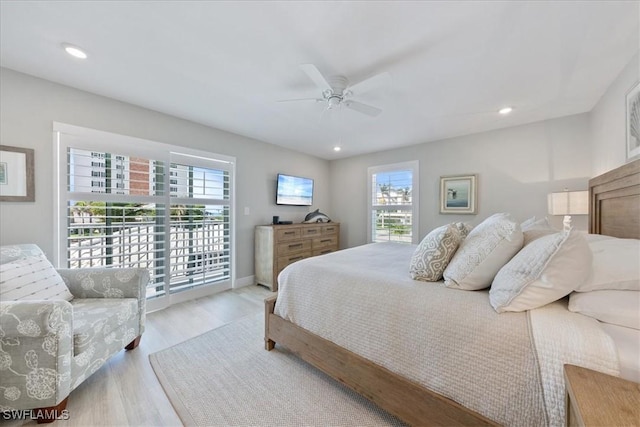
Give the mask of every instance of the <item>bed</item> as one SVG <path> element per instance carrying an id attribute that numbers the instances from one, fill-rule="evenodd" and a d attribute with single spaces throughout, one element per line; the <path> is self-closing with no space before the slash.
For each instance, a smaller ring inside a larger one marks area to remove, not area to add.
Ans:
<path id="1" fill-rule="evenodd" d="M 416 425 L 561 425 L 565 417 L 562 363 L 572 363 L 618 376 L 620 369 L 615 343 L 594 318 L 567 311 L 567 298 L 527 312 L 496 314 L 488 301 L 489 291 L 466 292 L 448 288 L 439 283 L 418 283 L 406 275 L 407 261 L 414 248 L 383 244 L 365 246 L 298 262 L 283 272 L 280 294 L 265 300 L 265 345 L 268 351 L 277 343 L 296 353 L 303 359 L 371 400 L 406 423 Z M 590 233 L 640 239 L 640 160 L 590 180 Z M 394 282 L 392 289 L 384 284 Z"/>

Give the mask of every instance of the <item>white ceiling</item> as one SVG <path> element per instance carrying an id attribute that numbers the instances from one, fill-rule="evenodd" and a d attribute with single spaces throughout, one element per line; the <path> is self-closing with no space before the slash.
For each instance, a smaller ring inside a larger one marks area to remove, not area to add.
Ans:
<path id="1" fill-rule="evenodd" d="M 11 69 L 327 159 L 332 159 L 457 136 L 589 111 L 639 48 L 639 3 L 605 1 L 425 2 L 282 2 L 76 1 L 22 2 L 1 1 L 0 65 Z M 318 97 L 320 92 L 299 66 L 313 62 L 324 75 L 345 75 L 353 84 L 386 70 L 393 77 L 388 85 L 362 95 L 358 100 L 385 110 L 374 119 L 345 108 L 323 114 L 323 104 L 311 102 L 279 103 L 280 99 Z M 90 57 L 84 61 L 68 57 L 60 46 L 64 41 L 84 48 Z M 499 116 L 496 111 L 507 104 L 516 108 L 510 116 Z M 331 150 L 338 143 L 344 148 L 339 154 Z"/>

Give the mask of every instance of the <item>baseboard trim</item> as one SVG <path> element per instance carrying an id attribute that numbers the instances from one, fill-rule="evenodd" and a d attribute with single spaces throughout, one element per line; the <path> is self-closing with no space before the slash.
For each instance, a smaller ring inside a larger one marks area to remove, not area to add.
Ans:
<path id="1" fill-rule="evenodd" d="M 248 276 L 241 278 L 236 279 L 236 280 L 233 286 L 234 289 L 240 288 L 248 286 L 255 285 L 255 275 L 250 275 L 252 276 Z"/>

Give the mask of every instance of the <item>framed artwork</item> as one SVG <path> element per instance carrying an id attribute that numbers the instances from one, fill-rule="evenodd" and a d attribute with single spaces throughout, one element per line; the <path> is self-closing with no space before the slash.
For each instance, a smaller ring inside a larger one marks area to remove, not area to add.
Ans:
<path id="1" fill-rule="evenodd" d="M 30 202 L 35 201 L 34 168 L 34 150 L 25 148 L 15 147 L 0 145 L 0 201 L 19 202 Z"/>
<path id="2" fill-rule="evenodd" d="M 446 176 L 440 177 L 440 214 L 476 214 L 477 210 L 477 174 L 467 175 Z"/>
<path id="3" fill-rule="evenodd" d="M 626 98 L 626 160 L 630 161 L 640 157 L 640 81 L 627 93 Z"/>

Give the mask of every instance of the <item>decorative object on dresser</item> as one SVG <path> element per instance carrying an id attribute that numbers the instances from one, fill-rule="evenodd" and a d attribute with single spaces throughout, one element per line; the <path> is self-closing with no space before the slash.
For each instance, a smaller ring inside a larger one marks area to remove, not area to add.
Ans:
<path id="1" fill-rule="evenodd" d="M 625 426 L 638 425 L 640 421 L 640 384 L 574 365 L 564 365 L 564 371 L 567 394 L 567 426 Z"/>
<path id="2" fill-rule="evenodd" d="M 440 214 L 477 214 L 477 174 L 469 175 L 445 176 L 440 177 Z"/>
<path id="3" fill-rule="evenodd" d="M 333 223 L 327 224 L 316 223 L 312 224 L 270 225 L 257 226 L 255 230 L 255 267 L 256 283 L 269 287 L 273 292 L 278 290 L 277 278 L 279 274 L 287 265 L 305 258 L 324 254 L 339 250 L 339 223 Z"/>
<path id="4" fill-rule="evenodd" d="M 306 215 L 305 218 L 304 223 L 320 223 L 324 222 L 326 223 L 331 222 L 331 220 L 326 214 L 319 212 L 319 209 L 316 209 L 316 210 Z"/>

